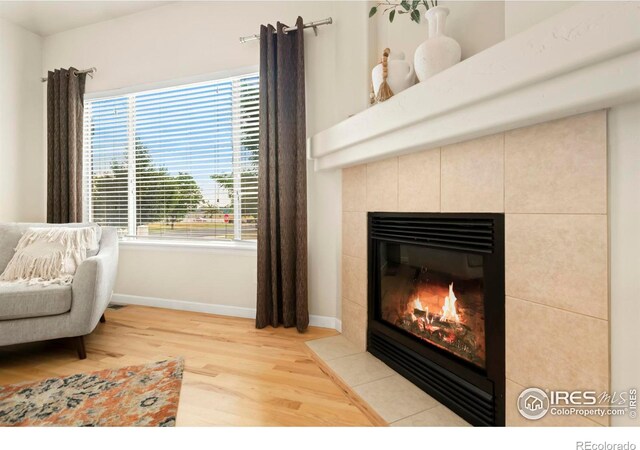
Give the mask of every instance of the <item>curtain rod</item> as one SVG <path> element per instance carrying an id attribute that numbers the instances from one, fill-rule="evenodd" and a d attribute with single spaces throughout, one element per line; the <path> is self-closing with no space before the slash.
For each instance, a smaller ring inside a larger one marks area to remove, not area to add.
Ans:
<path id="1" fill-rule="evenodd" d="M 328 18 L 303 24 L 303 29 L 309 28 L 313 28 L 315 34 L 318 35 L 317 28 L 318 26 L 329 25 L 333 23 L 332 18 L 328 16 Z M 248 36 L 240 37 L 239 39 L 241 43 L 245 43 L 249 41 L 259 40 L 260 36 L 256 34 Z M 286 32 L 297 30 L 297 27 L 293 26 L 294 27 L 285 27 L 283 31 Z"/>
<path id="2" fill-rule="evenodd" d="M 74 72 L 77 74 L 80 73 L 84 73 L 89 75 L 89 77 L 93 78 L 93 74 L 97 72 L 97 69 L 94 67 L 90 67 L 92 68 L 82 70 L 78 70 Z M 44 77 L 40 79 L 42 82 L 46 82 L 48 81 L 48 77 Z"/>

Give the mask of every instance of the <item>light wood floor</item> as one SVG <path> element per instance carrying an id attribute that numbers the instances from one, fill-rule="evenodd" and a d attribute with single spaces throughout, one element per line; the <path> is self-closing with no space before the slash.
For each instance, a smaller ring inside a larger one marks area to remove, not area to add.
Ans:
<path id="1" fill-rule="evenodd" d="M 295 329 L 271 328 L 256 330 L 253 320 L 135 306 L 128 306 L 118 310 L 107 309 L 107 323 L 98 325 L 96 329 L 86 340 L 88 356 L 86 360 L 78 360 L 72 343 L 65 340 L 0 348 L 0 385 L 31 381 L 83 372 L 147 363 L 177 356 L 185 357 L 185 369 L 177 421 L 178 426 L 246 425 L 251 426 L 370 426 L 372 422 L 350 394 L 332 380 L 314 360 L 303 341 L 334 335 L 333 330 L 312 327 L 305 334 L 298 334 Z"/>

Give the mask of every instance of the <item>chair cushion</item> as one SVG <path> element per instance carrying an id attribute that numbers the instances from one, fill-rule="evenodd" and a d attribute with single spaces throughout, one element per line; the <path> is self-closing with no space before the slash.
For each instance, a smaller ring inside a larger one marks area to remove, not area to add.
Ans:
<path id="1" fill-rule="evenodd" d="M 65 313 L 70 311 L 72 300 L 72 289 L 70 285 L 51 285 L 47 286 L 37 285 L 29 285 L 23 282 L 5 283 L 0 284 L 0 321 L 18 319 L 56 315 Z"/>

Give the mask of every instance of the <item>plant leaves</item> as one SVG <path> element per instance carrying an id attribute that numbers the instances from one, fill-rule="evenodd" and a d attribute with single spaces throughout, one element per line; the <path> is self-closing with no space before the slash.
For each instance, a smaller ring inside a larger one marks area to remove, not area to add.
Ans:
<path id="1" fill-rule="evenodd" d="M 392 23 L 394 19 L 396 11 L 395 10 L 395 9 L 391 11 L 389 15 L 389 22 Z"/>
<path id="2" fill-rule="evenodd" d="M 410 5 L 408 1 L 406 0 L 402 0 L 400 4 L 406 11 L 409 11 L 410 9 Z"/>
<path id="3" fill-rule="evenodd" d="M 412 10 L 415 10 L 417 7 L 420 1 L 421 0 L 413 0 L 411 7 Z"/>
<path id="4" fill-rule="evenodd" d="M 378 7 L 374 6 L 370 9 L 369 14 L 369 18 L 373 17 L 377 12 L 377 8 Z"/>
<path id="5" fill-rule="evenodd" d="M 411 20 L 417 23 L 420 23 L 420 14 L 419 10 L 415 9 L 416 10 L 411 11 Z"/>
<path id="6" fill-rule="evenodd" d="M 430 9 L 428 2 L 428 0 L 423 0 L 423 3 L 427 11 Z"/>

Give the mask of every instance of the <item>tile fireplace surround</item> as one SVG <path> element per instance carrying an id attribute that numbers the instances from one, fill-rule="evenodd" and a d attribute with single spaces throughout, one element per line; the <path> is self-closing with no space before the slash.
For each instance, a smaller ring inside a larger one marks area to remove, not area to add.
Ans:
<path id="1" fill-rule="evenodd" d="M 447 146 L 343 169 L 342 304 L 342 334 L 359 350 L 365 350 L 367 319 L 367 211 L 437 212 L 488 212 L 505 213 L 506 340 L 506 424 L 513 426 L 540 425 L 581 426 L 608 425 L 608 418 L 559 417 L 552 416 L 533 422 L 522 419 L 516 409 L 516 398 L 524 388 L 609 390 L 609 332 L 607 210 L 607 111 L 597 111 Z"/>

